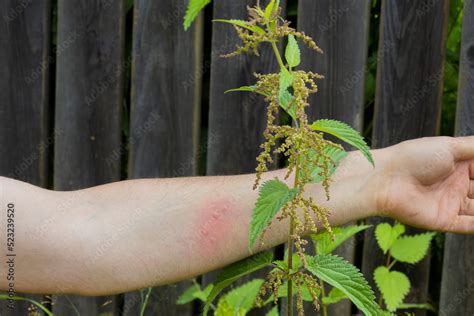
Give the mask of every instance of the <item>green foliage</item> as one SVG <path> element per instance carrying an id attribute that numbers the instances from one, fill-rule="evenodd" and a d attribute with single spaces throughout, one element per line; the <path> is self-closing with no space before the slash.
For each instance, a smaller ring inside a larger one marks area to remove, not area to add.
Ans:
<path id="1" fill-rule="evenodd" d="M 293 75 L 286 69 L 282 69 L 280 72 L 279 87 L 279 102 L 281 107 L 295 120 L 296 118 L 296 107 L 292 107 L 292 101 L 293 97 L 288 90 L 289 87 L 291 87 L 294 79 Z"/>
<path id="2" fill-rule="evenodd" d="M 329 292 L 327 296 L 322 298 L 322 303 L 325 305 L 335 304 L 343 300 L 344 299 L 348 299 L 347 295 L 339 289 L 337 288 L 332 288 L 330 292 Z"/>
<path id="3" fill-rule="evenodd" d="M 314 130 L 320 131 L 334 136 L 353 146 L 362 152 L 369 162 L 374 166 L 374 162 L 369 148 L 363 138 L 358 132 L 353 129 L 348 125 L 342 122 L 334 120 L 322 119 L 313 123 L 310 127 Z"/>
<path id="4" fill-rule="evenodd" d="M 412 236 L 403 236 L 396 240 L 391 248 L 391 255 L 398 261 L 407 263 L 414 264 L 418 262 L 425 257 L 429 248 L 432 239 L 435 234 L 431 232 L 429 233 L 425 233 Z"/>
<path id="5" fill-rule="evenodd" d="M 392 226 L 388 223 L 382 223 L 376 226 L 375 232 L 375 236 L 379 246 L 386 255 L 388 250 L 392 247 L 393 243 L 405 232 L 405 226 L 401 224 L 397 223 L 396 225 Z"/>
<path id="6" fill-rule="evenodd" d="M 436 312 L 436 310 L 430 303 L 420 304 L 403 303 L 399 305 L 397 309 L 422 309 L 429 310 L 435 312 Z"/>
<path id="7" fill-rule="evenodd" d="M 374 280 L 381 293 L 384 300 L 389 311 L 394 312 L 401 304 L 403 300 L 408 293 L 411 285 L 409 280 L 407 276 L 401 272 L 395 271 L 390 271 L 387 267 L 381 266 L 374 271 Z"/>
<path id="8" fill-rule="evenodd" d="M 330 157 L 333 163 L 329 161 L 323 161 L 321 156 L 316 159 L 317 163 L 316 165 L 310 164 L 309 168 L 311 173 L 312 182 L 317 183 L 322 182 L 325 178 L 323 174 L 323 168 L 319 165 L 326 164 L 326 167 L 329 171 L 328 175 L 329 177 L 333 175 L 343 158 L 344 158 L 349 154 L 344 150 L 336 147 L 330 146 L 325 146 L 323 151 L 326 155 Z M 312 149 L 308 151 L 309 155 L 312 159 L 316 158 L 316 152 Z M 305 163 L 307 158 L 304 156 L 301 157 L 302 163 Z M 300 176 L 304 175 L 304 171 L 302 168 L 300 171 Z"/>
<path id="9" fill-rule="evenodd" d="M 268 316 L 279 316 L 278 309 L 278 308 L 279 307 L 275 306 L 265 315 Z"/>
<path id="10" fill-rule="evenodd" d="M 228 314 L 221 314 L 224 315 L 232 315 L 245 314 L 255 307 L 255 302 L 261 286 L 265 281 L 262 279 L 255 279 L 232 290 L 219 299 L 218 308 L 221 304 L 221 301 L 226 301 L 225 306 L 232 309 L 232 313 Z M 216 314 L 217 316 L 217 309 Z"/>
<path id="11" fill-rule="evenodd" d="M 367 315 L 371 315 L 378 316 L 380 309 L 376 303 L 374 294 L 364 277 L 357 268 L 340 257 L 332 255 L 317 255 L 313 257 L 308 257 L 308 270 L 323 281 L 342 291 L 359 309 Z"/>
<path id="12" fill-rule="evenodd" d="M 382 223 L 376 226 L 375 234 L 378 243 L 383 252 L 387 254 L 387 266 L 380 266 L 374 272 L 374 279 L 376 284 L 379 289 L 388 311 L 393 312 L 399 309 L 406 308 L 407 304 L 403 304 L 403 301 L 410 289 L 410 281 L 406 275 L 397 271 L 390 270 L 397 261 L 414 264 L 420 261 L 427 253 L 431 240 L 436 233 L 426 233 L 409 236 L 404 236 L 405 230 L 405 226 L 399 223 L 393 226 L 387 223 Z M 426 307 L 430 304 L 413 304 L 411 308 L 421 308 Z M 396 260 L 389 262 L 392 257 Z"/>
<path id="13" fill-rule="evenodd" d="M 268 20 L 270 19 L 272 15 L 279 6 L 280 0 L 270 0 L 270 1 L 266 7 L 264 13 L 264 18 Z"/>
<path id="14" fill-rule="evenodd" d="M 317 234 L 312 234 L 311 237 L 315 245 L 316 249 L 316 253 L 322 255 L 327 255 L 334 251 L 335 249 L 345 241 L 360 232 L 370 227 L 370 225 L 352 225 L 348 226 L 342 227 L 337 227 L 333 228 L 334 240 L 330 233 L 326 231 L 321 232 Z"/>
<path id="15" fill-rule="evenodd" d="M 206 302 L 207 298 L 212 290 L 213 286 L 213 284 L 209 284 L 203 291 L 200 286 L 200 285 L 196 283 L 191 286 L 182 294 L 181 294 L 176 303 L 176 304 L 181 305 L 186 304 L 196 299 L 198 299 L 204 302 Z"/>
<path id="16" fill-rule="evenodd" d="M 223 289 L 231 284 L 243 276 L 263 268 L 271 264 L 272 258 L 272 252 L 269 251 L 260 253 L 248 258 L 235 263 L 223 269 L 221 273 L 217 277 L 213 287 L 207 299 L 206 303 L 204 307 L 204 316 L 206 316 L 209 309 L 210 304 L 215 298 Z"/>
<path id="17" fill-rule="evenodd" d="M 295 67 L 299 65 L 301 61 L 301 55 L 299 47 L 297 42 L 294 36 L 290 34 L 288 37 L 288 45 L 286 46 L 285 57 L 285 58 L 287 62 L 290 67 Z"/>
<path id="18" fill-rule="evenodd" d="M 222 19 L 214 19 L 213 22 L 229 23 L 230 24 L 234 25 L 239 26 L 253 32 L 260 34 L 264 34 L 265 32 L 262 28 L 256 25 L 253 25 L 246 21 L 242 20 L 232 19 L 228 20 Z"/>
<path id="19" fill-rule="evenodd" d="M 202 10 L 205 6 L 211 2 L 211 0 L 190 0 L 185 14 L 183 25 L 185 30 L 186 30 L 190 27 L 192 23 Z"/>
<path id="20" fill-rule="evenodd" d="M 260 193 L 253 211 L 250 227 L 249 242 L 248 246 L 250 251 L 253 248 L 257 239 L 260 235 L 271 222 L 282 206 L 294 197 L 298 191 L 297 189 L 289 189 L 286 184 L 278 180 L 269 180 L 262 185 L 260 189 Z"/>

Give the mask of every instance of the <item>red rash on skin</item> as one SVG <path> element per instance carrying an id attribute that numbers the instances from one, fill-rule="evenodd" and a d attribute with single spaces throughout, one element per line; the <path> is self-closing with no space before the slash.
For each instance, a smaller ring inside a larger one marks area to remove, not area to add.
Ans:
<path id="1" fill-rule="evenodd" d="M 224 245 L 222 242 L 226 236 L 231 236 L 232 225 L 230 213 L 235 209 L 238 204 L 237 200 L 234 198 L 216 198 L 205 202 L 203 206 L 199 208 L 197 222 L 194 235 L 196 243 L 200 249 L 199 249 L 203 256 L 215 256 L 219 249 L 219 244 Z"/>

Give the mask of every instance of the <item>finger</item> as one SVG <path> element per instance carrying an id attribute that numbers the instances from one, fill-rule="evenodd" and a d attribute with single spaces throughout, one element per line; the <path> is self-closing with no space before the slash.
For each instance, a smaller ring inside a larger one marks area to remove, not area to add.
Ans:
<path id="1" fill-rule="evenodd" d="M 454 233 L 467 234 L 473 234 L 474 232 L 474 216 L 464 215 L 458 215 L 455 221 L 447 231 L 450 232 Z"/>
<path id="2" fill-rule="evenodd" d="M 453 138 L 453 153 L 456 159 L 461 160 L 465 160 L 474 159 L 474 136 L 465 136 L 463 137 L 457 137 Z"/>
<path id="3" fill-rule="evenodd" d="M 459 212 L 460 215 L 470 215 L 474 216 L 474 200 L 470 198 L 465 198 L 461 206 L 461 208 Z"/>

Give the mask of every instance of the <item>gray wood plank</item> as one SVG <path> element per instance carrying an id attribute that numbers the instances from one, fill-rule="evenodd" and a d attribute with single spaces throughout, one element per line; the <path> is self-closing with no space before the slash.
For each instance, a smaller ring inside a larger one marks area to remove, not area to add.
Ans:
<path id="1" fill-rule="evenodd" d="M 309 98 L 310 107 L 308 111 L 311 119 L 329 118 L 343 121 L 357 130 L 362 132 L 364 105 L 364 86 L 367 67 L 368 30 L 370 19 L 370 0 L 324 0 L 320 1 L 308 0 L 300 0 L 298 11 L 298 30 L 303 31 L 308 35 L 314 38 L 318 45 L 323 50 L 325 54 L 318 54 L 302 45 L 302 62 L 300 69 L 309 70 L 325 75 L 325 79 L 318 81 L 319 91 Z M 334 252 L 352 262 L 354 258 L 355 239 L 351 238 Z M 347 300 L 340 303 L 328 306 L 328 315 L 351 315 L 351 303 Z M 307 316 L 317 313 L 311 310 L 312 304 L 306 306 Z"/>
<path id="2" fill-rule="evenodd" d="M 412 138 L 434 135 L 438 132 L 443 82 L 445 49 L 448 15 L 448 0 L 436 1 L 425 0 L 416 2 L 407 0 L 395 1 L 383 0 L 382 9 L 377 79 L 373 140 L 373 147 L 378 148 L 384 147 Z M 408 270 L 406 266 L 397 265 L 396 268 L 407 273 L 412 283 L 412 288 L 405 301 L 409 302 L 423 303 L 427 301 L 429 277 L 429 255 L 423 261 Z M 383 264 L 382 252 L 373 250 L 378 248 L 371 228 L 367 233 L 364 246 L 363 261 L 363 272 L 373 286 L 373 270 L 379 265 Z M 381 219 L 370 219 L 369 223 L 376 225 Z M 425 315 L 426 311 L 416 311 L 416 315 Z M 409 229 L 408 234 L 419 232 L 419 230 Z"/>
<path id="3" fill-rule="evenodd" d="M 0 139 L 0 175 L 21 180 L 42 187 L 49 187 L 49 167 L 54 136 L 51 132 L 49 118 L 51 109 L 49 105 L 51 42 L 50 36 L 51 20 L 51 1 L 28 1 L 0 0 Z M 0 315 L 26 315 L 31 304 L 24 302 L 16 302 L 13 310 L 6 307 L 6 301 L 2 300 L 0 306 Z M 42 295 L 28 295 L 18 292 L 17 295 L 31 298 L 40 302 L 44 300 Z"/>
<path id="4" fill-rule="evenodd" d="M 474 300 L 472 300 L 472 292 L 474 288 L 474 237 L 466 235 L 446 234 L 441 291 L 439 310 L 440 315 L 470 315 L 474 313 Z M 463 16 L 461 54 L 459 78 L 458 97 L 456 119 L 456 135 L 461 136 L 474 135 L 474 89 L 474 1 L 470 0 L 464 1 Z"/>
<path id="5" fill-rule="evenodd" d="M 197 152 L 199 140 L 202 49 L 202 22 L 200 17 L 187 32 L 183 30 L 182 21 L 188 0 L 163 0 L 159 1 L 147 0 L 135 1 L 135 19 L 134 23 L 132 88 L 130 137 L 129 176 L 135 178 L 193 176 L 197 171 Z M 154 288 L 144 315 L 193 315 L 193 304 L 179 306 L 174 303 L 191 283 L 187 281 L 176 284 Z M 124 315 L 138 315 L 141 303 L 139 292 L 126 293 Z"/>
<path id="6" fill-rule="evenodd" d="M 59 190 L 74 190 L 120 180 L 120 159 L 113 158 L 121 148 L 121 110 L 123 99 L 123 80 L 126 67 L 124 58 L 125 10 L 124 1 L 86 0 L 88 1 L 59 1 L 58 10 L 58 39 L 56 93 L 56 128 L 62 131 L 55 144 L 54 187 Z M 97 315 L 104 313 L 117 315 L 120 307 L 120 296 L 86 297 L 67 295 L 53 296 L 53 312 L 58 315 Z"/>

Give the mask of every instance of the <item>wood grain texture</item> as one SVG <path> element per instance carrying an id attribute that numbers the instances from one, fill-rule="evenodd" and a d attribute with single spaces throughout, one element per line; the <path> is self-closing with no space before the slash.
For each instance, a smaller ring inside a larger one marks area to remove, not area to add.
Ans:
<path id="1" fill-rule="evenodd" d="M 51 1 L 32 1 L 0 0 L 0 150 L 0 175 L 21 180 L 42 187 L 49 187 L 49 167 L 52 149 L 53 137 L 51 133 L 48 113 L 50 109 L 49 105 L 51 42 L 50 36 L 51 20 Z M 15 301 L 14 309 L 9 309 L 3 300 L 0 305 L 0 315 L 27 315 L 30 304 L 26 302 Z M 43 302 L 43 295 L 26 295 L 22 293 L 15 293 Z M 2 264 L 1 269 L 6 269 L 6 265 Z"/>
<path id="2" fill-rule="evenodd" d="M 439 308 L 439 313 L 444 316 L 453 315 L 470 315 L 474 313 L 474 300 L 472 300 L 472 296 L 474 289 L 474 237 L 465 235 L 446 234 L 441 293 Z M 456 135 L 461 136 L 474 135 L 474 1 L 468 0 L 464 2 L 462 33 L 461 55 L 459 76 L 458 99 L 456 118 Z"/>
<path id="3" fill-rule="evenodd" d="M 124 58 L 124 28 L 125 14 L 124 1 L 94 0 L 85 1 L 58 1 L 58 38 L 56 92 L 56 130 L 60 132 L 55 145 L 54 180 L 55 190 L 74 190 L 120 180 L 120 157 L 115 154 L 121 150 L 121 110 L 123 99 L 123 79 L 126 66 Z M 120 307 L 120 296 L 90 297 L 70 296 L 60 295 L 53 298 L 53 312 L 58 315 L 72 315 L 77 312 L 82 315 L 98 315 L 105 312 L 117 315 Z"/>
<path id="4" fill-rule="evenodd" d="M 445 50 L 448 15 L 448 0 L 435 1 L 425 0 L 416 2 L 407 0 L 397 1 L 384 0 L 382 4 L 382 10 L 379 46 L 373 139 L 374 148 L 385 147 L 408 139 L 436 135 L 439 123 L 443 82 Z M 412 288 L 405 301 L 423 303 L 427 301 L 427 292 L 429 281 L 429 255 L 421 263 L 410 267 L 397 265 L 396 269 L 406 272 L 411 280 Z M 363 272 L 374 286 L 372 277 L 374 268 L 383 263 L 381 251 L 373 251 L 378 248 L 371 228 L 366 235 L 363 257 Z M 375 226 L 380 219 L 372 219 L 368 221 Z M 412 234 L 420 231 L 410 228 L 407 233 Z M 416 315 L 426 315 L 425 311 L 415 311 Z"/>
<path id="5" fill-rule="evenodd" d="M 363 125 L 365 75 L 367 70 L 367 55 L 370 0 L 324 0 L 320 1 L 308 0 L 300 0 L 298 14 L 298 30 L 304 32 L 313 38 L 325 54 L 318 54 L 301 43 L 302 57 L 301 69 L 323 74 L 326 78 L 318 82 L 319 91 L 310 97 L 309 115 L 312 120 L 327 118 L 339 120 L 344 122 L 361 132 Z M 352 262 L 354 261 L 355 238 L 351 238 L 334 252 Z M 328 315 L 351 315 L 351 304 L 347 299 L 340 303 L 328 306 Z M 317 314 L 311 308 L 311 304 L 306 305 L 306 315 Z"/>
<path id="6" fill-rule="evenodd" d="M 200 121 L 200 106 L 202 67 L 202 22 L 200 17 L 188 31 L 184 31 L 182 23 L 188 0 L 137 0 L 135 4 L 135 18 L 134 22 L 132 87 L 130 134 L 129 177 L 134 178 L 169 177 L 191 176 L 196 174 Z M 177 284 L 154 288 L 144 315 L 193 315 L 193 304 L 176 305 L 176 299 L 192 284 L 188 281 Z M 125 294 L 124 315 L 139 315 L 141 301 L 139 292 Z"/>

